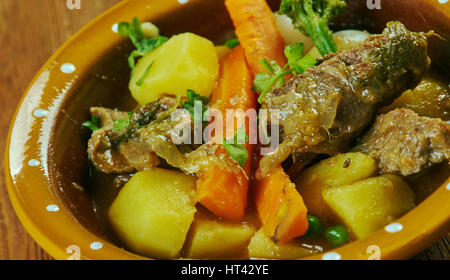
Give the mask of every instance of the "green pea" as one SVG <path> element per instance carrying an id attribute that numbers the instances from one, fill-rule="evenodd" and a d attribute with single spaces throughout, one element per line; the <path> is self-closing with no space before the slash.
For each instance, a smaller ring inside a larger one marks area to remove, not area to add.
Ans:
<path id="1" fill-rule="evenodd" d="M 325 231 L 325 239 L 331 244 L 335 246 L 339 246 L 344 244 L 348 242 L 349 238 L 349 236 L 346 228 L 342 225 L 338 225 L 327 228 Z"/>
<path id="2" fill-rule="evenodd" d="M 319 218 L 316 217 L 311 215 L 307 215 L 308 225 L 308 229 L 305 235 L 304 236 L 308 238 L 314 238 L 322 234 L 323 230 L 323 226 L 322 223 Z"/>

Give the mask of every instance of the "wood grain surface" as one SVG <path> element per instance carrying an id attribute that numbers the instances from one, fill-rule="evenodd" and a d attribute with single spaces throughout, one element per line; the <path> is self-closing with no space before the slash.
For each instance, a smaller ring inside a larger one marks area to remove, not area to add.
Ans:
<path id="1" fill-rule="evenodd" d="M 14 259 L 43 260 L 52 259 L 49 255 L 35 243 L 22 226 L 15 213 L 9 200 L 4 181 L 3 167 L 4 163 L 4 149 L 11 119 L 22 94 L 37 71 L 58 47 L 83 26 L 102 12 L 121 0 L 81 0 L 81 9 L 68 9 L 65 0 L 0 0 L 0 92 L 2 113 L 0 117 L 0 157 L 2 164 L 2 169 L 0 173 L 0 260 Z M 414 259 L 427 260 L 448 260 L 450 255 L 450 233 Z"/>

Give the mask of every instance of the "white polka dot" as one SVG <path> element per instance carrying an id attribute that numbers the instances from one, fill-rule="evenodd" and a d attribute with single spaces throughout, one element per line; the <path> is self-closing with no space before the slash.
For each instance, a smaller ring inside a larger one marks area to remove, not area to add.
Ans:
<path id="1" fill-rule="evenodd" d="M 33 116 L 37 117 L 38 118 L 45 117 L 47 115 L 48 111 L 41 109 L 37 109 L 33 111 Z"/>
<path id="2" fill-rule="evenodd" d="M 439 3 L 444 4 L 448 2 L 448 0 L 439 0 Z"/>
<path id="3" fill-rule="evenodd" d="M 51 212 L 55 212 L 59 211 L 59 207 L 56 205 L 48 205 L 46 208 L 47 211 Z"/>
<path id="4" fill-rule="evenodd" d="M 390 224 L 386 226 L 385 225 L 385 230 L 390 233 L 394 233 L 402 231 L 403 227 L 403 225 L 399 223 L 392 223 Z"/>
<path id="5" fill-rule="evenodd" d="M 103 246 L 104 245 L 100 242 L 94 242 L 90 244 L 90 248 L 93 250 L 98 250 L 102 248 Z"/>
<path id="6" fill-rule="evenodd" d="M 73 64 L 69 63 L 65 63 L 61 65 L 61 71 L 64 73 L 69 74 L 73 73 L 76 69 L 76 68 Z"/>
<path id="7" fill-rule="evenodd" d="M 32 159 L 28 161 L 28 165 L 31 166 L 36 167 L 34 166 L 38 166 L 40 165 L 40 161 L 39 161 L 35 159 Z"/>
<path id="8" fill-rule="evenodd" d="M 189 0 L 179 0 L 177 1 L 181 4 L 185 4 L 188 3 Z"/>
<path id="9" fill-rule="evenodd" d="M 446 189 L 449 190 L 450 190 L 450 182 L 448 185 L 447 183 Z"/>
<path id="10" fill-rule="evenodd" d="M 116 24 L 112 25 L 112 30 L 114 33 L 118 33 L 118 23 L 114 23 Z"/>
<path id="11" fill-rule="evenodd" d="M 322 260 L 340 260 L 341 258 L 340 254 L 339 254 L 335 252 L 330 252 L 325 254 L 324 254 L 322 258 Z"/>

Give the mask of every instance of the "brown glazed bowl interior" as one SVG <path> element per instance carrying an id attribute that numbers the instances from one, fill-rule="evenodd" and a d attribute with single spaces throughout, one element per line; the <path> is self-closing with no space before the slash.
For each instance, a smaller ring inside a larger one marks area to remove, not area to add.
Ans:
<path id="1" fill-rule="evenodd" d="M 117 247 L 99 223 L 87 195 L 95 187 L 89 184 L 89 162 L 86 154 L 89 131 L 80 125 L 89 118 L 89 107 L 97 106 L 130 110 L 137 105 L 129 93 L 128 84 L 130 73 L 126 58 L 133 48 L 130 42 L 113 31 L 114 24 L 121 21 L 129 21 L 136 15 L 142 21 L 151 21 L 159 27 L 162 34 L 168 36 L 183 32 L 193 32 L 221 44 L 232 34 L 233 28 L 222 0 L 190 0 L 185 5 L 175 0 L 126 0 L 117 5 L 84 28 L 62 47 L 44 66 L 34 79 L 24 96 L 12 123 L 6 154 L 6 176 L 11 200 L 21 221 L 36 241 L 56 259 L 65 259 L 72 256 L 72 246 L 80 249 L 80 257 L 84 259 L 131 259 L 140 257 Z M 344 259 L 363 259 L 368 257 L 367 244 L 380 244 L 383 258 L 407 258 L 423 249 L 444 232 L 448 231 L 449 224 L 450 202 L 449 192 L 444 185 L 418 207 L 407 214 L 403 223 L 421 223 L 423 227 L 412 226 L 396 237 L 387 234 L 381 230 L 368 239 L 357 241 L 336 250 Z M 415 31 L 434 31 L 450 41 L 450 4 L 440 4 L 438 0 L 381 0 L 382 9 L 368 10 L 365 1 L 349 1 L 349 7 L 346 13 L 333 23 L 335 30 L 348 28 L 367 29 L 372 32 L 380 32 L 388 20 L 399 20 Z M 430 55 L 446 74 L 450 75 L 450 42 L 431 37 Z M 432 212 L 437 201 L 443 205 L 442 214 L 426 222 L 422 221 Z M 69 62 L 76 68 L 70 73 L 61 72 L 61 66 Z M 279 5 L 279 1 L 269 1 L 274 10 Z M 320 259 L 322 255 L 310 257 Z"/>

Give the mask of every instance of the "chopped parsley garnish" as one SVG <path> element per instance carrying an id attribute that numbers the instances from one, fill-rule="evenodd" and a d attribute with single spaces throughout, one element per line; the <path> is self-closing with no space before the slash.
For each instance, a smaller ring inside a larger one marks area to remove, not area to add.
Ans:
<path id="1" fill-rule="evenodd" d="M 195 109 L 197 109 L 201 108 L 201 111 L 199 115 L 201 115 L 203 120 L 205 119 L 203 117 L 208 108 L 206 106 L 210 101 L 208 97 L 202 96 L 196 93 L 195 91 L 191 90 L 187 90 L 187 94 L 188 100 L 187 102 L 182 102 L 181 107 L 189 112 L 193 119 L 195 124 L 195 116 L 196 114 Z M 195 104 L 199 104 L 196 107 Z"/>
<path id="2" fill-rule="evenodd" d="M 286 65 L 282 68 L 274 61 L 269 62 L 266 58 L 259 61 L 267 73 L 258 73 L 255 78 L 253 90 L 260 93 L 258 100 L 261 104 L 265 96 L 274 86 L 277 88 L 281 87 L 285 82 L 285 76 L 292 73 L 292 74 L 296 75 L 304 73 L 307 69 L 314 66 L 317 62 L 310 54 L 304 55 L 304 43 L 297 43 L 294 45 L 288 45 L 285 49 L 285 55 L 288 61 Z"/>
<path id="3" fill-rule="evenodd" d="M 152 67 L 154 63 L 154 60 L 147 68 L 144 73 L 143 75 L 136 83 L 137 86 L 141 86 L 143 83 L 145 79 L 149 74 Z"/>
<path id="4" fill-rule="evenodd" d="M 226 46 L 231 49 L 232 49 L 240 45 L 240 43 L 238 39 L 236 38 L 234 38 L 229 40 L 225 43 L 225 47 Z"/>
<path id="5" fill-rule="evenodd" d="M 113 131 L 120 131 L 124 129 L 128 129 L 130 127 L 131 123 L 131 119 L 129 118 L 123 118 L 125 119 L 120 119 L 114 120 L 113 129 Z"/>
<path id="6" fill-rule="evenodd" d="M 131 23 L 125 22 L 119 23 L 118 28 L 118 33 L 122 36 L 130 38 L 130 39 L 136 48 L 130 55 L 128 59 L 128 62 L 131 69 L 135 68 L 135 60 L 154 50 L 164 43 L 169 39 L 164 36 L 158 36 L 150 38 L 147 38 L 142 31 L 141 24 L 138 18 L 134 17 Z"/>
<path id="7" fill-rule="evenodd" d="M 244 144 L 248 142 L 248 137 L 244 130 L 241 128 L 239 128 L 236 133 L 234 137 L 230 138 L 223 138 L 223 144 L 224 148 L 228 151 L 231 157 L 232 158 L 237 161 L 240 166 L 243 167 L 249 155 L 247 150 L 246 149 Z"/>
<path id="8" fill-rule="evenodd" d="M 83 123 L 82 126 L 89 128 L 92 132 L 93 131 L 100 129 L 100 119 L 96 116 L 92 115 L 90 120 Z"/>
<path id="9" fill-rule="evenodd" d="M 131 127 L 133 122 L 132 118 L 133 114 L 137 112 L 138 111 L 134 110 L 130 112 L 128 112 L 128 118 L 119 119 L 115 119 L 113 125 L 113 131 L 120 131 L 124 129 L 127 129 Z"/>

